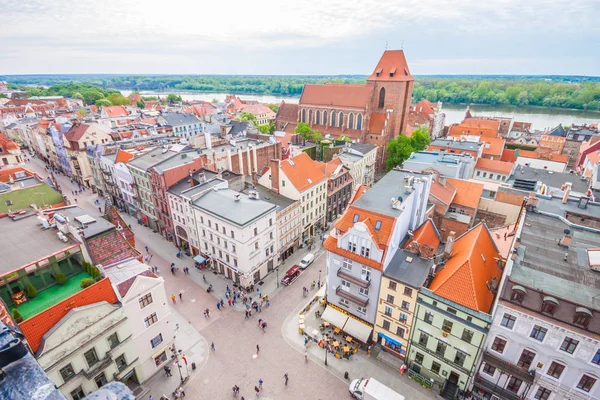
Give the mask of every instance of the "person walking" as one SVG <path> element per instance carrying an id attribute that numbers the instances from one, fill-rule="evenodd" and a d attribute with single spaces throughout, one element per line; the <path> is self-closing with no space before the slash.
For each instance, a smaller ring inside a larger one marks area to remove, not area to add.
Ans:
<path id="1" fill-rule="evenodd" d="M 224 307 L 224 301 L 221 297 L 220 302 L 221 307 Z"/>
<path id="2" fill-rule="evenodd" d="M 149 252 L 149 248 L 146 244 L 145 249 L 148 254 Z"/>
<path id="3" fill-rule="evenodd" d="M 175 294 L 172 294 L 171 298 L 174 305 L 175 303 L 176 305 L 176 299 Z"/>
<path id="4" fill-rule="evenodd" d="M 259 353 L 260 349 L 259 345 L 258 344 L 256 345 L 257 355 Z"/>
<path id="5" fill-rule="evenodd" d="M 260 394 L 260 390 L 256 385 L 254 389 L 256 393 L 256 397 L 258 398 Z"/>
<path id="6" fill-rule="evenodd" d="M 172 375 L 170 368 L 167 366 L 165 366 L 164 369 L 166 376 L 167 377 L 171 377 Z"/>
<path id="7" fill-rule="evenodd" d="M 287 372 L 286 372 L 283 377 L 284 377 L 285 382 L 285 386 L 287 386 L 289 377 Z"/>
<path id="8" fill-rule="evenodd" d="M 215 346 L 213 341 L 211 344 L 211 350 L 214 351 L 215 351 Z"/>
<path id="9" fill-rule="evenodd" d="M 178 295 L 179 295 L 180 301 L 182 301 L 182 297 L 183 293 L 180 291 Z"/>
<path id="10" fill-rule="evenodd" d="M 261 377 L 258 382 L 259 382 L 259 385 L 258 386 L 260 390 L 264 389 L 262 387 L 263 381 Z"/>
<path id="11" fill-rule="evenodd" d="M 220 303 L 221 302 L 217 302 L 216 305 L 218 310 L 220 310 L 220 306 L 221 308 Z"/>
<path id="12" fill-rule="evenodd" d="M 206 308 L 206 311 L 205 309 L 207 317 L 211 317 L 210 316 L 209 308 Z"/>

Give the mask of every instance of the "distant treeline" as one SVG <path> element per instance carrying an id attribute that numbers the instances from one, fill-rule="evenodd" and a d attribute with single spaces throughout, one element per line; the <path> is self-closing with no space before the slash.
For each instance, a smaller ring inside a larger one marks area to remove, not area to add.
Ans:
<path id="1" fill-rule="evenodd" d="M 421 77 L 417 75 L 413 91 L 413 100 L 427 99 L 434 102 L 440 101 L 452 104 L 467 103 L 497 105 L 534 106 L 592 110 L 600 110 L 600 77 L 558 76 L 435 76 Z M 167 75 L 163 76 L 85 75 L 28 75 L 26 76 L 0 76 L 0 80 L 6 80 L 15 87 L 43 96 L 46 89 L 50 95 L 57 91 L 51 87 L 47 89 L 32 88 L 31 85 L 42 86 L 60 85 L 62 92 L 73 83 L 94 85 L 104 89 L 113 89 L 143 91 L 195 91 L 211 93 L 252 94 L 258 95 L 299 96 L 305 83 L 364 83 L 367 77 L 358 75 L 340 76 L 228 76 L 224 75 L 184 76 Z"/>

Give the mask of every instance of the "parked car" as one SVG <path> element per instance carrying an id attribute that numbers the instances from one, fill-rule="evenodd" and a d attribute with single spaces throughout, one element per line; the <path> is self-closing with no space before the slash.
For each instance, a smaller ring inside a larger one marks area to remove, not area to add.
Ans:
<path id="1" fill-rule="evenodd" d="M 300 268 L 304 270 L 305 269 L 311 264 L 312 264 L 315 258 L 314 254 L 310 253 L 309 253 L 301 260 L 299 264 Z"/>
<path id="2" fill-rule="evenodd" d="M 287 271 L 285 275 L 281 281 L 282 284 L 286 286 L 289 285 L 298 278 L 301 272 L 301 270 L 299 266 L 298 265 L 294 265 Z"/>
<path id="3" fill-rule="evenodd" d="M 373 378 L 363 378 L 361 379 L 356 379 L 351 382 L 349 386 L 349 391 L 352 396 L 353 397 L 358 400 L 404 400 L 406 398 Z"/>

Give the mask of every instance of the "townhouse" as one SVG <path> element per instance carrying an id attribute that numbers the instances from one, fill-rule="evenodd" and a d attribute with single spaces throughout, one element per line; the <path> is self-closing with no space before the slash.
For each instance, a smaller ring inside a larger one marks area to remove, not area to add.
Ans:
<path id="1" fill-rule="evenodd" d="M 66 140 L 66 153 L 69 159 L 69 163 L 73 174 L 72 178 L 81 185 L 88 187 L 92 187 L 92 171 L 86 151 L 88 146 L 93 146 L 97 144 L 105 144 L 112 141 L 109 130 L 104 125 L 95 123 L 87 124 L 77 122 L 63 135 Z"/>
<path id="2" fill-rule="evenodd" d="M 327 163 L 320 162 L 317 164 L 327 178 L 327 200 L 326 219 L 328 223 L 332 222 L 340 216 L 344 212 L 350 200 L 352 193 L 353 180 L 348 168 L 344 166 L 339 158 L 337 158 Z"/>
<path id="3" fill-rule="evenodd" d="M 172 131 L 175 136 L 186 139 L 198 135 L 202 133 L 201 121 L 193 114 L 188 113 L 162 112 L 158 117 L 159 124 L 172 128 Z"/>
<path id="4" fill-rule="evenodd" d="M 375 163 L 377 159 L 377 146 L 361 143 L 346 143 L 342 151 L 335 156 L 340 159 L 343 165 L 349 169 L 354 185 L 364 185 L 370 187 L 374 184 L 375 168 Z"/>

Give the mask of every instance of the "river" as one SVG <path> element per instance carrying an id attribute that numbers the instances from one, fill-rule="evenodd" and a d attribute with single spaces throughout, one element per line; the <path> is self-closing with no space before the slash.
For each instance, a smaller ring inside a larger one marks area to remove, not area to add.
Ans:
<path id="1" fill-rule="evenodd" d="M 485 117 L 512 117 L 515 121 L 532 122 L 532 129 L 541 130 L 552 128 L 560 124 L 567 126 L 574 124 L 578 125 L 596 123 L 600 123 L 600 112 L 579 110 L 561 109 L 536 107 L 495 106 L 483 105 L 470 105 L 471 115 Z M 198 100 L 211 101 L 215 99 L 222 101 L 227 97 L 225 93 L 172 92 L 167 93 L 149 92 L 141 91 L 141 96 L 165 96 L 171 93 L 180 95 L 184 101 Z M 447 104 L 442 106 L 446 116 L 446 125 L 461 122 L 464 118 L 466 110 L 466 105 Z M 281 96 L 241 94 L 237 95 L 243 99 L 256 100 L 263 103 L 273 103 L 278 104 L 283 100 L 290 103 L 298 103 L 299 97 L 285 97 Z M 132 92 L 127 90 L 120 90 L 125 97 Z"/>

